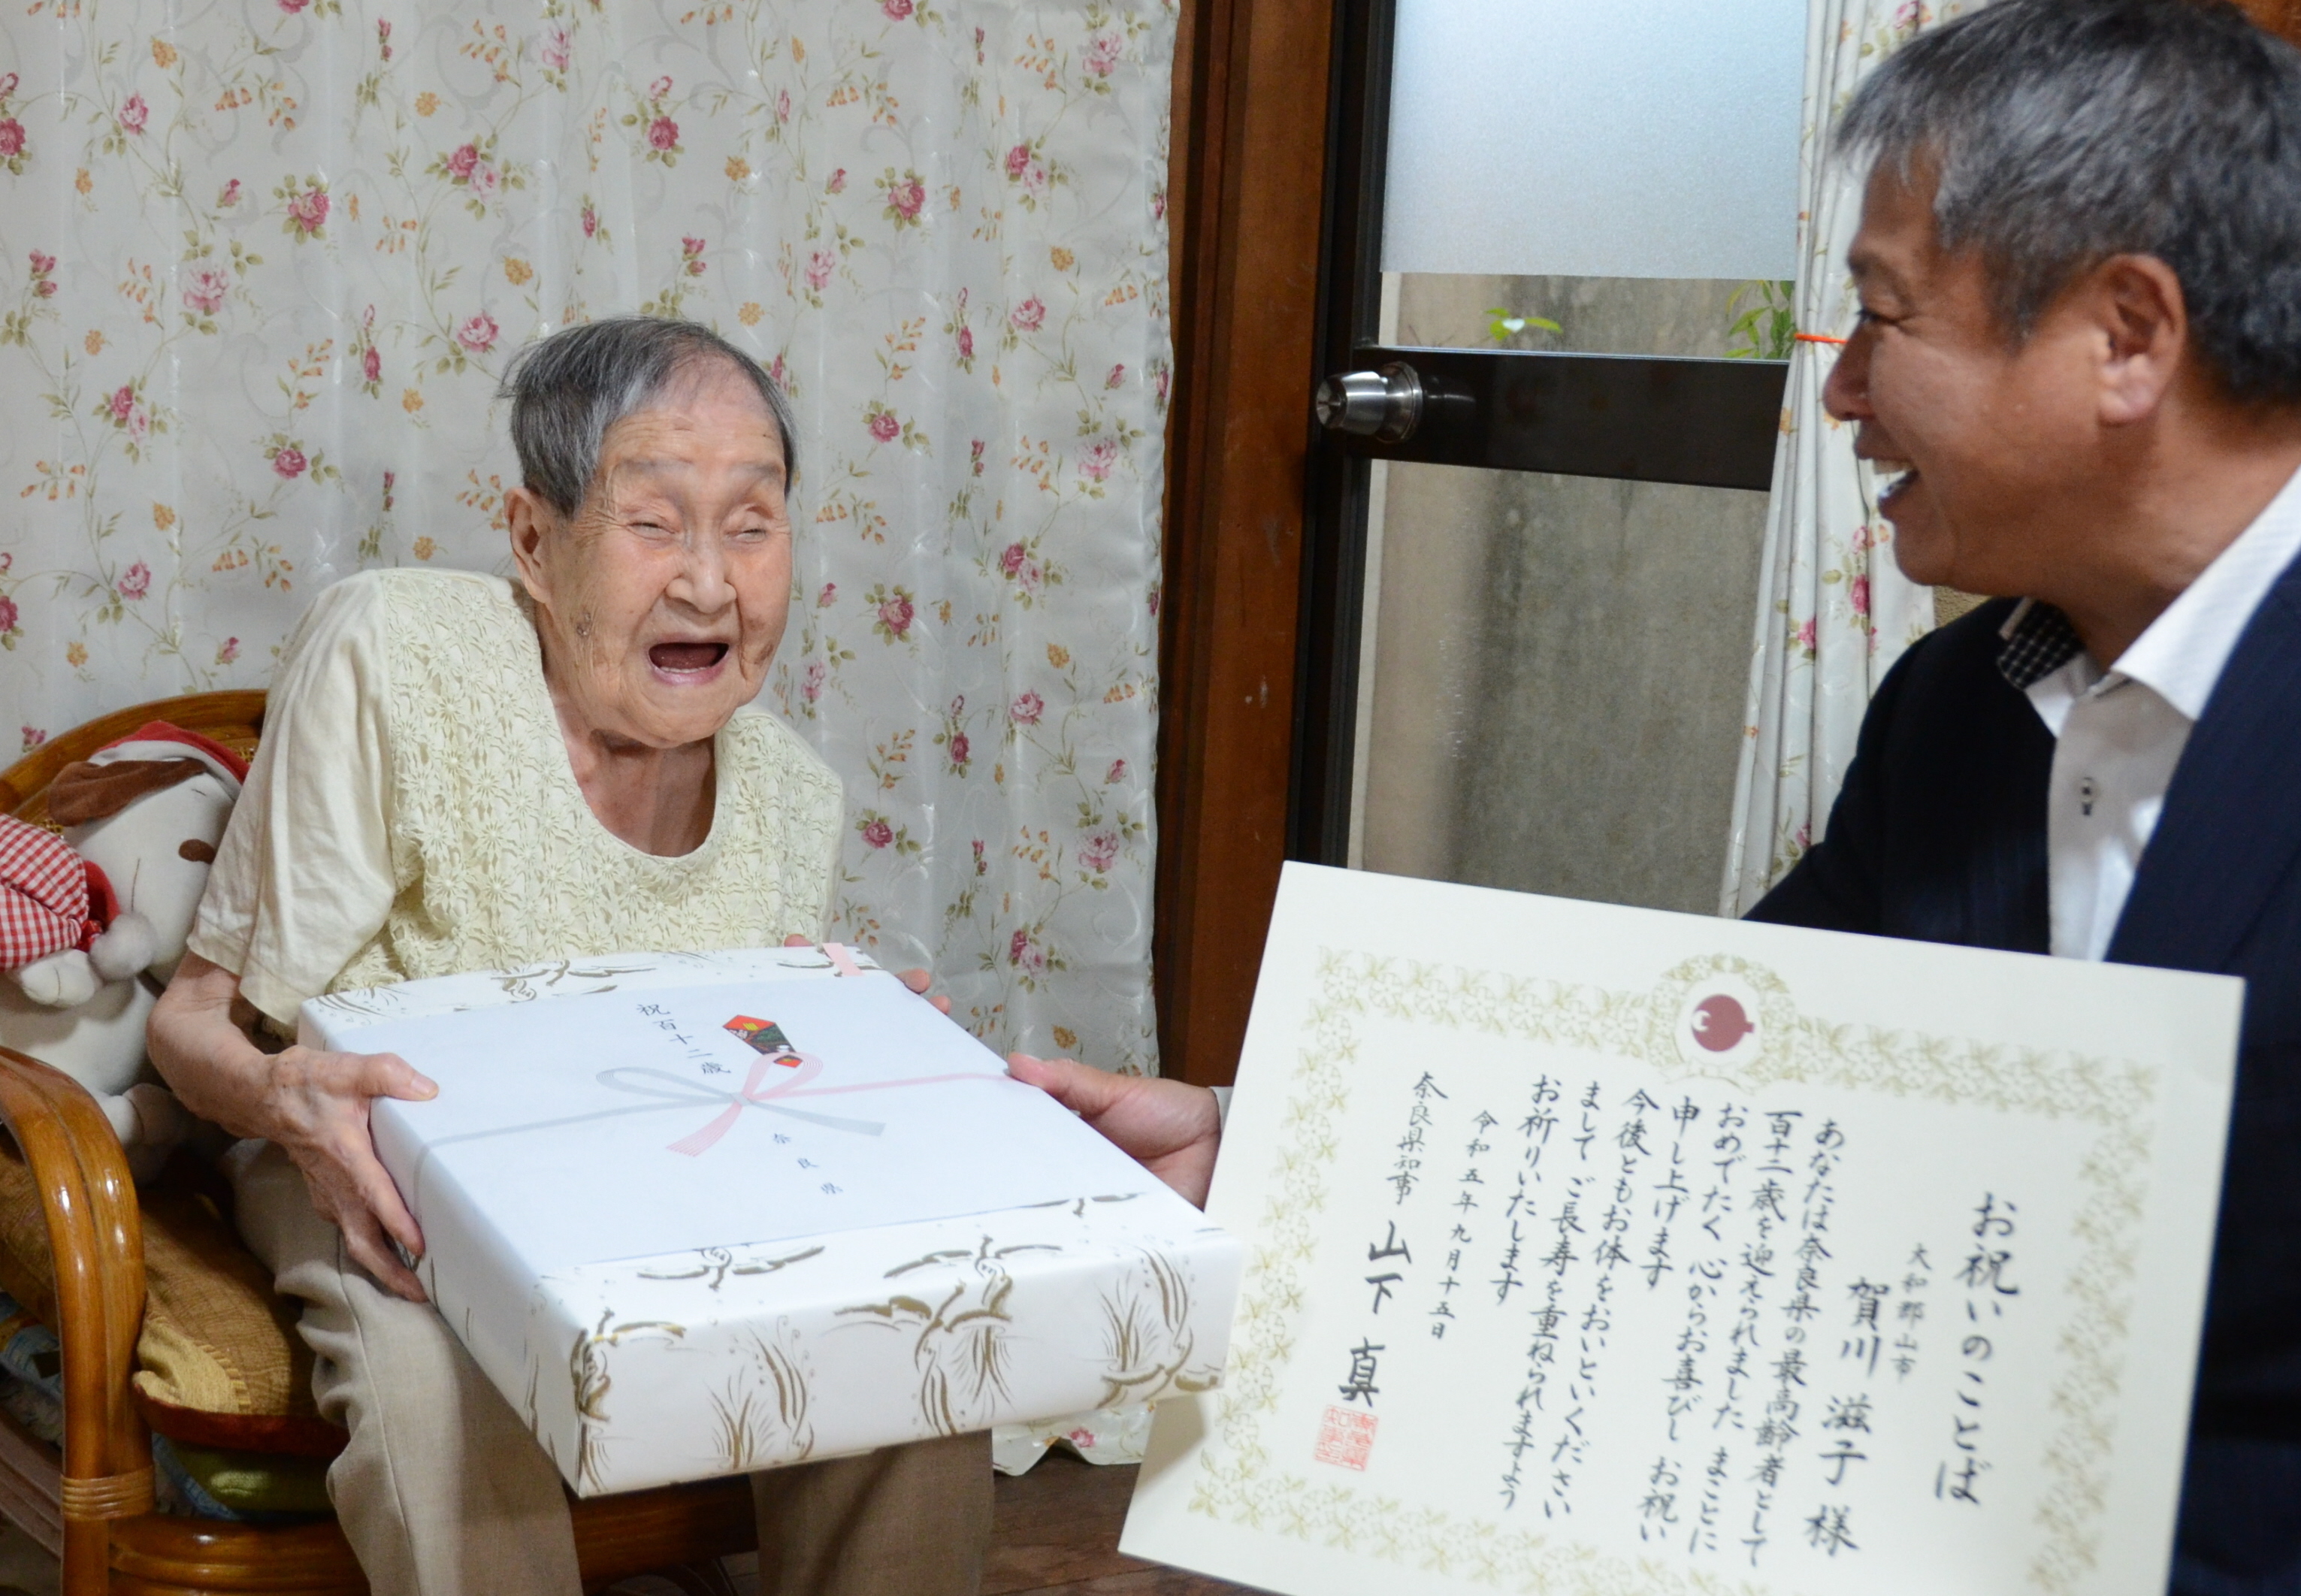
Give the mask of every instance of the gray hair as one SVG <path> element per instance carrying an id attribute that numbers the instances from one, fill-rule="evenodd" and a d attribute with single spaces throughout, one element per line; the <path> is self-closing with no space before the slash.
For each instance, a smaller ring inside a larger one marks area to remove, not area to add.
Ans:
<path id="1" fill-rule="evenodd" d="M 2301 52 L 2258 29 L 2226 0 L 2004 0 L 1910 42 L 1884 63 L 1856 92 L 1836 133 L 1840 151 L 1937 178 L 1933 210 L 1942 247 L 1954 253 L 1978 247 L 1991 276 L 1997 315 L 2017 338 L 2026 338 L 2048 304 L 2079 275 L 2117 254 L 2155 255 L 2179 277 L 2198 355 L 2233 397 L 2245 401 L 2301 399 Z"/>
<path id="2" fill-rule="evenodd" d="M 565 516 L 576 513 L 594 480 L 603 437 L 614 423 L 659 401 L 673 386 L 714 363 L 725 363 L 752 384 L 775 422 L 783 453 L 787 484 L 797 477 L 796 422 L 790 402 L 774 379 L 753 357 L 704 325 L 687 321 L 632 315 L 569 326 L 527 347 L 509 364 L 497 396 L 512 403 L 510 427 L 524 484 Z"/>

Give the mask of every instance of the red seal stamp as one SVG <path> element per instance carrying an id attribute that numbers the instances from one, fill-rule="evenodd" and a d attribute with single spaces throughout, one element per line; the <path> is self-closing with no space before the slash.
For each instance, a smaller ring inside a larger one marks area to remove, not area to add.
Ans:
<path id="1" fill-rule="evenodd" d="M 1314 1452 L 1315 1461 L 1360 1471 L 1366 1469 L 1378 1422 L 1373 1414 L 1330 1405 L 1325 1411 Z"/>

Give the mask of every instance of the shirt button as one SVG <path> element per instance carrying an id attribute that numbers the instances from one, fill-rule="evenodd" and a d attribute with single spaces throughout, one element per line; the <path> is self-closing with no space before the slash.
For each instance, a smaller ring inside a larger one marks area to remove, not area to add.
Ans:
<path id="1" fill-rule="evenodd" d="M 2090 775 L 2080 778 L 2077 790 L 2082 815 L 2091 816 L 2099 795 L 2098 783 Z"/>

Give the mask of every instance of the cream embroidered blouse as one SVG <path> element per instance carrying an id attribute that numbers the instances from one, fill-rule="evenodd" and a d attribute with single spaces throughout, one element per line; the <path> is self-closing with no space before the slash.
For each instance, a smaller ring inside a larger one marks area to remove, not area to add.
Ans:
<path id="1" fill-rule="evenodd" d="M 282 654 L 258 753 L 216 860 L 188 946 L 240 977 L 242 995 L 274 1021 L 291 1029 L 302 1001 L 328 990 L 623 950 L 697 950 L 778 944 L 787 933 L 821 936 L 831 897 L 842 813 L 838 779 L 789 728 L 758 710 L 741 711 L 715 736 L 715 806 L 709 838 L 684 857 L 649 856 L 615 838 L 590 812 L 575 781 L 542 673 L 540 649 L 525 597 L 499 577 L 390 570 L 351 577 L 322 593 Z"/>

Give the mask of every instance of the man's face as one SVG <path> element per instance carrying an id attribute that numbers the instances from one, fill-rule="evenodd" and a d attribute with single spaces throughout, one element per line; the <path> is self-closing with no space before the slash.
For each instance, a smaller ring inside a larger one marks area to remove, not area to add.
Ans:
<path id="1" fill-rule="evenodd" d="M 2097 357 L 2085 318 L 2046 312 L 2029 338 L 2018 344 L 1992 312 L 1987 271 L 1978 252 L 1943 252 L 1932 213 L 1933 181 L 1922 176 L 1912 185 L 1882 164 L 1869 181 L 1861 227 L 1847 256 L 1860 292 L 1862 317 L 1826 384 L 1823 400 L 1833 417 L 1858 423 L 1856 455 L 1875 462 L 1881 485 L 1880 510 L 1895 526 L 1895 550 L 1903 571 L 1914 581 L 1994 595 L 2037 593 L 2083 531 L 2083 484 L 2098 442 Z"/>

